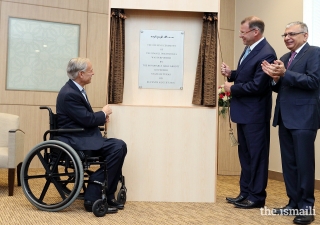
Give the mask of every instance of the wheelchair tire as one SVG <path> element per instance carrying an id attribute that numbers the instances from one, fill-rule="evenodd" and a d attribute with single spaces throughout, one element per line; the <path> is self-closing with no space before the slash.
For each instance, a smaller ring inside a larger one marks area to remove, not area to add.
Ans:
<path id="1" fill-rule="evenodd" d="M 125 189 L 123 189 L 121 188 L 118 193 L 117 198 L 117 202 L 122 203 L 120 204 L 125 204 L 126 202 L 126 193 Z"/>
<path id="2" fill-rule="evenodd" d="M 59 211 L 69 206 L 78 196 L 83 184 L 83 168 L 81 160 L 75 150 L 70 146 L 60 141 L 53 140 L 49 140 L 40 143 L 33 148 L 26 156 L 21 167 L 21 183 L 22 189 L 26 197 L 32 205 L 41 210 L 54 212 Z"/>
<path id="3" fill-rule="evenodd" d="M 106 200 L 99 199 L 95 201 L 92 207 L 93 214 L 97 217 L 101 217 L 105 216 L 108 210 L 108 205 Z"/>

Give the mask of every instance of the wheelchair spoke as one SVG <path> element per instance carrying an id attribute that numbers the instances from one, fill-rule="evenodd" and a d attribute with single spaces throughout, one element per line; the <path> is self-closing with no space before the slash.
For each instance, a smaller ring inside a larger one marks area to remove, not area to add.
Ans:
<path id="1" fill-rule="evenodd" d="M 25 180 L 34 179 L 42 178 L 46 178 L 48 176 L 45 174 L 41 175 L 33 175 L 31 176 L 29 175 L 24 178 Z"/>
<path id="2" fill-rule="evenodd" d="M 40 201 L 43 202 L 43 200 L 45 196 L 45 195 L 47 192 L 50 185 L 50 181 L 48 179 L 45 184 L 42 192 L 39 198 Z"/>
<path id="3" fill-rule="evenodd" d="M 62 187 L 59 182 L 58 183 L 56 179 L 51 179 L 53 184 L 54 184 L 61 197 L 63 200 L 66 199 L 66 196 L 62 189 Z"/>
<path id="4" fill-rule="evenodd" d="M 46 173 L 50 174 L 51 172 L 50 167 L 49 169 L 49 164 L 46 162 L 44 158 L 40 152 L 39 150 L 37 153 L 37 155 L 39 159 L 42 164 L 42 165 L 46 171 Z"/>

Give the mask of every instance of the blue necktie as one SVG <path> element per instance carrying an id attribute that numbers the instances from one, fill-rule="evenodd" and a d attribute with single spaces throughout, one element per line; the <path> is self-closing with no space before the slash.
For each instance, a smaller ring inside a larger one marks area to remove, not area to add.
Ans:
<path id="1" fill-rule="evenodd" d="M 250 47 L 247 47 L 245 52 L 240 62 L 241 65 L 242 62 L 247 56 L 251 51 Z"/>
<path id="2" fill-rule="evenodd" d="M 88 97 L 87 97 L 85 89 L 82 89 L 81 91 L 85 98 L 88 104 L 90 105 L 89 100 L 88 102 Z"/>

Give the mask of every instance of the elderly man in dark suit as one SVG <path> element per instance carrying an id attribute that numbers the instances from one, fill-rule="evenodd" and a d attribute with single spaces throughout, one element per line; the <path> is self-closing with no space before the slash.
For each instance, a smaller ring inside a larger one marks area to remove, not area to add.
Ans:
<path id="1" fill-rule="evenodd" d="M 59 128 L 84 128 L 85 132 L 73 133 L 65 133 L 61 135 L 60 140 L 68 144 L 75 149 L 84 151 L 91 150 L 92 156 L 100 156 L 107 161 L 108 179 L 108 185 L 107 200 L 109 207 L 109 213 L 117 212 L 118 209 L 123 209 L 124 205 L 115 200 L 115 193 L 120 176 L 125 156 L 127 152 L 126 143 L 121 140 L 113 138 L 104 138 L 99 130 L 99 126 L 103 126 L 107 122 L 112 111 L 109 105 L 105 105 L 99 112 L 93 112 L 84 89 L 85 85 L 89 84 L 94 73 L 90 60 L 86 58 L 74 58 L 69 61 L 67 68 L 67 72 L 69 80 L 61 89 L 58 95 L 56 108 L 58 117 L 58 124 Z M 86 211 L 92 211 L 92 205 L 96 200 L 101 198 L 101 185 L 93 182 L 89 182 L 84 198 L 85 198 L 84 204 Z M 92 174 L 88 180 L 104 182 L 104 173 L 103 168 L 100 168 Z"/>
<path id="2" fill-rule="evenodd" d="M 308 30 L 307 25 L 301 22 L 292 22 L 287 25 L 283 36 L 285 45 L 290 51 L 271 64 L 263 61 L 262 68 L 269 76 L 273 78 L 272 85 L 272 90 L 278 93 L 274 116 L 273 126 L 279 126 L 279 137 L 282 162 L 283 175 L 289 202 L 285 207 L 273 209 L 276 214 L 292 214 L 290 210 L 293 212 L 306 212 L 296 216 L 293 222 L 297 224 L 308 224 L 314 221 L 314 214 L 313 209 L 314 205 L 315 155 L 314 144 L 317 132 L 320 126 L 320 103 L 319 99 L 320 75 L 320 47 L 311 46 L 307 43 L 308 35 Z"/>
<path id="3" fill-rule="evenodd" d="M 237 124 L 238 142 L 239 140 L 238 153 L 241 166 L 240 187 L 240 193 L 236 198 L 226 197 L 227 202 L 232 203 L 237 207 L 246 209 L 253 208 L 259 208 L 265 206 L 267 179 L 268 181 L 268 172 L 270 133 L 270 124 L 272 101 L 272 91 L 270 85 L 271 78 L 266 75 L 261 67 L 262 60 L 265 60 L 271 63 L 276 59 L 276 54 L 274 50 L 263 36 L 264 28 L 264 22 L 255 16 L 251 16 L 244 19 L 241 23 L 239 37 L 243 39 L 243 43 L 246 47 L 239 60 L 237 70 L 230 70 L 229 66 L 222 62 L 221 71 L 228 79 L 224 87 L 226 91 L 230 91 L 232 95 L 230 110 L 231 110 L 231 120 Z"/>

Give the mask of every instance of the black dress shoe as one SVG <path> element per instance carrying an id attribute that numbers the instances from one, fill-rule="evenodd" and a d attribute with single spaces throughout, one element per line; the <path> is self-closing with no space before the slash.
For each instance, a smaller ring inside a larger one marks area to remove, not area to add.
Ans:
<path id="1" fill-rule="evenodd" d="M 124 204 L 117 202 L 116 199 L 110 199 L 112 200 L 107 200 L 108 205 L 116 208 L 121 210 L 124 209 Z"/>
<path id="2" fill-rule="evenodd" d="M 245 197 L 240 194 L 235 198 L 227 197 L 226 198 L 227 202 L 230 203 L 234 204 L 236 202 L 241 202 L 246 199 Z"/>
<path id="3" fill-rule="evenodd" d="M 238 208 L 248 209 L 255 208 L 260 208 L 264 207 L 265 203 L 263 202 L 264 203 L 260 202 L 253 202 L 247 199 L 241 202 L 235 202 L 234 205 Z"/>
<path id="4" fill-rule="evenodd" d="M 85 200 L 84 203 L 84 207 L 87 212 L 92 212 L 92 208 L 93 204 L 91 201 Z"/>
<path id="5" fill-rule="evenodd" d="M 91 201 L 85 200 L 84 203 L 85 210 L 88 212 L 92 212 L 92 208 L 93 204 Z M 108 209 L 107 214 L 116 213 L 118 212 L 118 209 L 115 207 L 111 207 L 113 206 L 108 205 Z"/>
<path id="6" fill-rule="evenodd" d="M 295 212 L 297 208 L 295 207 L 294 207 L 287 205 L 287 206 L 280 208 L 274 208 L 273 211 L 274 214 L 283 215 L 295 215 Z"/>
<path id="7" fill-rule="evenodd" d="M 314 220 L 314 215 L 299 215 L 295 217 L 293 221 L 296 224 L 309 224 L 313 222 Z"/>
<path id="8" fill-rule="evenodd" d="M 107 214 L 117 213 L 118 211 L 118 210 L 116 207 L 112 207 L 108 206 Z"/>

